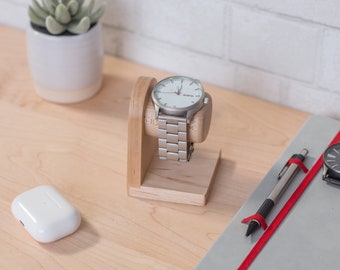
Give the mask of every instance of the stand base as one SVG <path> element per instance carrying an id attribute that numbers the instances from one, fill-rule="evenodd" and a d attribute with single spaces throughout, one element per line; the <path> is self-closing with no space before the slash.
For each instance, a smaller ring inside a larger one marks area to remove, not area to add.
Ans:
<path id="1" fill-rule="evenodd" d="M 220 159 L 221 151 L 209 152 L 205 150 L 196 151 L 200 149 L 196 149 L 189 163 L 181 163 L 177 161 L 167 160 L 160 160 L 157 155 L 154 156 L 142 183 L 139 187 L 129 187 L 129 195 L 134 197 L 181 203 L 201 206 L 205 205 L 210 192 L 212 184 Z"/>

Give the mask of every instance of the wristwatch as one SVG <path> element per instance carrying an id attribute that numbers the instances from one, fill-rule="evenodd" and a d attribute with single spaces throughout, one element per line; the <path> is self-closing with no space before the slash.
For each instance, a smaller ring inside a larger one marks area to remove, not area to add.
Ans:
<path id="1" fill-rule="evenodd" d="M 340 185 L 340 143 L 338 143 L 330 146 L 326 149 L 323 155 L 323 174 L 322 179 L 330 183 L 337 184 L 335 185 Z"/>
<path id="2" fill-rule="evenodd" d="M 173 76 L 164 79 L 156 84 L 152 91 L 152 100 L 154 104 L 156 117 L 158 124 L 158 147 L 159 157 L 162 159 L 169 159 L 184 162 L 188 162 L 194 149 L 193 144 L 194 143 L 189 141 L 189 128 L 190 122 L 194 114 L 201 109 L 203 105 L 207 103 L 208 99 L 206 98 L 204 89 L 199 80 L 183 76 Z"/>

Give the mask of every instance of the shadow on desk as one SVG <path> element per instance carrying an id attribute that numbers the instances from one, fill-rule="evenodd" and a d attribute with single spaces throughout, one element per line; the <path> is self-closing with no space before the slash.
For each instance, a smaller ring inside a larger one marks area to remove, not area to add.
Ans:
<path id="1" fill-rule="evenodd" d="M 95 245 L 99 240 L 99 235 L 92 225 L 87 220 L 83 218 L 80 226 L 78 230 L 73 234 L 69 236 L 52 243 L 46 244 L 41 244 L 42 247 L 52 253 L 65 254 L 72 254 L 80 252 L 89 248 Z"/>

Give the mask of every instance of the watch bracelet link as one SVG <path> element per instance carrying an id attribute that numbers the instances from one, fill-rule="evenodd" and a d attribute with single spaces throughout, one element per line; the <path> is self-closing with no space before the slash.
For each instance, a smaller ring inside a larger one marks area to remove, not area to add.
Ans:
<path id="1" fill-rule="evenodd" d="M 340 179 L 339 179 L 332 177 L 329 175 L 327 166 L 324 165 L 323 167 L 323 171 L 322 180 L 323 180 L 329 183 L 334 184 L 339 186 L 340 184 Z"/>
<path id="2" fill-rule="evenodd" d="M 189 161 L 192 153 L 194 149 L 193 147 L 193 143 L 188 141 L 188 125 L 185 117 L 174 116 L 166 115 L 158 115 L 158 147 L 159 155 L 160 159 L 167 159 L 185 162 Z"/>
<path id="3" fill-rule="evenodd" d="M 339 186 L 340 184 L 340 180 L 332 178 L 330 177 L 326 176 L 321 179 L 325 181 L 326 181 L 326 182 L 334 184 Z"/>

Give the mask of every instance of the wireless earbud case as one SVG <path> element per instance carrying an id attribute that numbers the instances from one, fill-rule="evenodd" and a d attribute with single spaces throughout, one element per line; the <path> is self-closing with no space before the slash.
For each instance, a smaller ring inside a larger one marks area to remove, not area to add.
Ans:
<path id="1" fill-rule="evenodd" d="M 43 185 L 29 190 L 19 195 L 13 200 L 11 208 L 14 216 L 24 227 L 35 240 L 39 242 L 46 243 L 52 242 L 62 238 L 71 234 L 77 230 L 80 224 L 81 220 L 80 214 L 77 210 L 58 190 L 51 186 Z"/>

